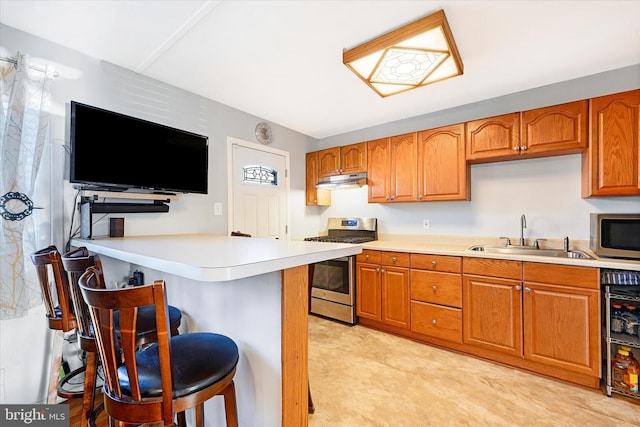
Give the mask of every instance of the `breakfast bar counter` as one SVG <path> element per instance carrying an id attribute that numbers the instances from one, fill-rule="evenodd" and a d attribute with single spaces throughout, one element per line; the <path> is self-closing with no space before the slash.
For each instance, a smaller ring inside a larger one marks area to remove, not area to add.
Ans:
<path id="1" fill-rule="evenodd" d="M 239 424 L 267 426 L 303 426 L 308 424 L 307 320 L 308 312 L 308 264 L 361 253 L 360 245 L 237 237 L 206 234 L 188 234 L 92 239 L 73 239 L 72 244 L 77 247 L 83 246 L 101 256 L 108 286 L 122 286 L 136 270 L 144 273 L 145 283 L 165 279 L 168 302 L 183 312 L 181 332 L 211 331 L 229 336 L 237 343 L 240 351 L 240 360 L 235 378 Z M 222 397 L 217 397 L 205 403 L 205 419 L 208 426 L 224 425 L 224 410 Z"/>

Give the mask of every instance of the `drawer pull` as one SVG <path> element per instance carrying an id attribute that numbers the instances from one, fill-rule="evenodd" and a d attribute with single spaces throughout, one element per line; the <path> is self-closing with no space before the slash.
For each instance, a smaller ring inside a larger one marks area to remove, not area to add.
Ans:
<path id="1" fill-rule="evenodd" d="M 527 292 L 531 292 L 531 289 L 527 287 L 525 287 L 525 291 Z"/>
<path id="2" fill-rule="evenodd" d="M 368 254 L 366 254 L 365 257 L 367 259 L 369 259 L 370 255 Z"/>
<path id="3" fill-rule="evenodd" d="M 432 289 L 435 290 L 437 290 L 437 286 L 436 285 L 432 285 Z"/>
<path id="4" fill-rule="evenodd" d="M 522 290 L 521 289 L 521 286 L 519 285 L 518 285 L 514 288 L 518 291 Z"/>
<path id="5" fill-rule="evenodd" d="M 395 262 L 397 261 L 397 257 L 392 257 L 392 261 Z"/>
<path id="6" fill-rule="evenodd" d="M 437 323 L 436 319 L 433 319 L 432 321 L 432 325 L 433 323 L 434 325 Z"/>
<path id="7" fill-rule="evenodd" d="M 432 261 L 431 264 L 434 266 L 436 266 L 437 262 L 436 261 Z"/>

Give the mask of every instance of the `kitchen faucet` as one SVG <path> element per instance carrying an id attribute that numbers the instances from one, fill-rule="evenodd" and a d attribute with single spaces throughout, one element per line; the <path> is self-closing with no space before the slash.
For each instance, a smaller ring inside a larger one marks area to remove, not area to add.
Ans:
<path id="1" fill-rule="evenodd" d="M 520 234 L 519 245 L 521 246 L 525 246 L 524 231 L 524 230 L 527 226 L 526 225 L 526 218 L 524 214 L 522 214 L 520 220 Z"/>

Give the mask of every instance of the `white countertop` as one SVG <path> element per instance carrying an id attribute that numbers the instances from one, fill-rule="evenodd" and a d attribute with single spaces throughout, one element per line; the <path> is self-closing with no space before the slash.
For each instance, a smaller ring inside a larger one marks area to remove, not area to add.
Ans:
<path id="1" fill-rule="evenodd" d="M 363 248 L 359 245 L 317 242 L 293 241 L 206 234 L 183 234 L 179 235 L 132 236 L 119 238 L 73 239 L 72 244 L 77 247 L 85 246 L 89 251 L 145 267 L 200 281 L 223 281 L 234 280 L 280 270 L 360 253 Z"/>
<path id="2" fill-rule="evenodd" d="M 463 242 L 460 238 L 454 237 L 448 242 L 441 238 L 435 239 L 431 242 L 412 239 L 405 239 L 379 240 L 362 244 L 363 249 L 443 255 L 500 259 L 580 266 L 640 271 L 640 261 L 596 257 L 591 251 L 580 249 L 584 252 L 593 257 L 593 259 L 578 259 L 531 255 L 511 254 L 469 251 L 467 249 L 476 243 Z"/>

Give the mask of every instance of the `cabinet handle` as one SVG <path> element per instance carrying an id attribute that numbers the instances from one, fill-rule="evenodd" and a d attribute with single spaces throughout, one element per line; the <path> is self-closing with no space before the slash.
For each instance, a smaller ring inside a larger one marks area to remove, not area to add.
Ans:
<path id="1" fill-rule="evenodd" d="M 388 201 L 389 199 L 390 201 L 390 196 L 387 196 L 385 199 Z"/>
<path id="2" fill-rule="evenodd" d="M 376 272 L 380 272 L 380 269 L 378 268 L 376 268 Z"/>
<path id="3" fill-rule="evenodd" d="M 434 325 L 438 323 L 437 322 L 436 319 L 433 319 L 432 321 L 432 325 L 433 323 Z"/>
<path id="4" fill-rule="evenodd" d="M 521 286 L 519 285 L 518 285 L 514 288 L 518 291 L 522 290 L 521 289 Z"/>
<path id="5" fill-rule="evenodd" d="M 437 286 L 436 285 L 432 285 L 432 289 L 435 290 L 437 290 Z"/>
<path id="6" fill-rule="evenodd" d="M 379 270 L 383 273 L 386 271 L 383 269 Z"/>
<path id="7" fill-rule="evenodd" d="M 365 259 L 369 259 L 370 255 L 368 254 L 366 254 L 365 257 Z"/>
<path id="8" fill-rule="evenodd" d="M 397 261 L 397 257 L 392 257 L 392 261 L 395 262 Z"/>
<path id="9" fill-rule="evenodd" d="M 525 287 L 525 291 L 527 292 L 531 292 L 531 289 L 527 287 Z"/>
<path id="10" fill-rule="evenodd" d="M 394 200 L 395 198 L 395 196 L 391 196 L 391 200 Z"/>
<path id="11" fill-rule="evenodd" d="M 437 263 L 436 261 L 432 261 L 431 263 L 434 267 L 438 264 Z"/>
<path id="12" fill-rule="evenodd" d="M 524 151 L 528 149 L 528 146 L 525 145 L 521 147 L 521 150 Z"/>
<path id="13" fill-rule="evenodd" d="M 422 199 L 422 195 L 420 193 L 418 196 L 419 201 L 420 200 Z"/>
<path id="14" fill-rule="evenodd" d="M 515 151 L 519 151 L 520 149 L 520 147 L 518 146 L 514 146 L 513 149 Z"/>

